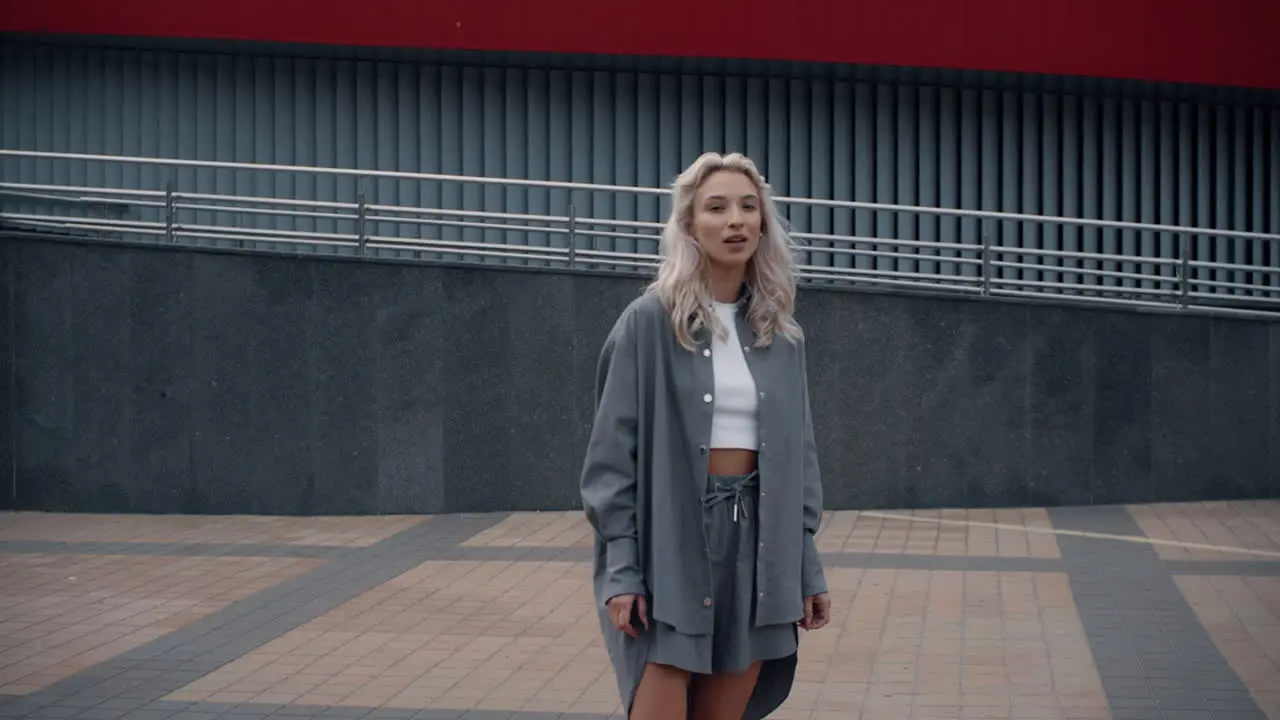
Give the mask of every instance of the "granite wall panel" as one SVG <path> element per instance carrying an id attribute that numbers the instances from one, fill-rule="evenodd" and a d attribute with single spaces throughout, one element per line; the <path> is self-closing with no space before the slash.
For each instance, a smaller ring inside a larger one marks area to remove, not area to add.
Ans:
<path id="1" fill-rule="evenodd" d="M 13 261 L 12 352 L 15 380 L 15 401 L 10 404 L 10 426 L 14 428 L 16 473 L 17 477 L 15 507 L 55 510 L 92 507 L 74 485 L 85 481 L 75 463 L 82 446 L 76 434 L 74 353 L 76 340 L 72 330 L 73 305 L 72 301 L 73 265 L 82 249 L 7 241 L 7 250 Z"/>
<path id="2" fill-rule="evenodd" d="M 13 323 L 12 307 L 15 296 L 15 279 L 12 273 L 13 261 L 13 248 L 7 244 L 0 244 L 0 510 L 12 509 L 16 500 L 15 452 L 16 448 L 16 414 L 13 410 L 15 399 L 15 381 Z"/>
<path id="3" fill-rule="evenodd" d="M 1269 404 L 1270 410 L 1269 427 L 1270 431 L 1269 454 L 1270 458 L 1264 476 L 1265 480 L 1260 494 L 1265 497 L 1275 498 L 1280 496 L 1280 322 L 1270 327 L 1270 400 Z"/>
<path id="4" fill-rule="evenodd" d="M 1220 496 L 1224 498 L 1259 497 L 1270 488 L 1266 476 L 1269 469 L 1258 465 L 1259 458 L 1268 458 L 1270 439 L 1270 399 L 1267 392 L 1270 367 L 1270 327 L 1226 318 L 1214 320 L 1211 325 L 1210 364 L 1205 376 L 1210 387 L 1209 420 L 1209 437 L 1213 438 L 1213 462 L 1208 485 L 1198 491 L 1206 497 Z"/>
<path id="5" fill-rule="evenodd" d="M 427 513 L 576 507 L 581 459 L 594 408 L 592 388 L 601 343 L 619 311 L 642 290 L 643 280 L 577 273 L 382 263 L 6 239 L 0 258 L 10 302 L 0 309 L 0 348 L 12 361 L 12 388 L 0 383 L 18 482 L 12 504 L 20 508 L 122 512 Z M 1061 505 L 1277 496 L 1280 477 L 1280 324 L 993 301 L 805 288 L 798 311 L 808 337 L 810 386 L 829 508 Z"/>

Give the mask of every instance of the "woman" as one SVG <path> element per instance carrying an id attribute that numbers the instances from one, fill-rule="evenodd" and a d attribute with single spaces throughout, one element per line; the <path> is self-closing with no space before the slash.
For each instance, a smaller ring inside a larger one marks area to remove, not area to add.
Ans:
<path id="1" fill-rule="evenodd" d="M 799 628 L 823 628 L 829 617 L 828 591 L 814 539 L 820 521 L 822 493 L 810 416 L 803 336 L 794 319 L 795 287 L 790 244 L 762 176 L 746 156 L 707 153 L 694 162 L 674 183 L 671 214 L 662 237 L 663 262 L 652 285 L 619 316 L 602 349 L 596 381 L 597 408 L 580 482 L 585 511 L 596 533 L 594 588 L 602 629 L 627 715 L 636 720 L 762 718 L 786 700 L 794 677 Z"/>

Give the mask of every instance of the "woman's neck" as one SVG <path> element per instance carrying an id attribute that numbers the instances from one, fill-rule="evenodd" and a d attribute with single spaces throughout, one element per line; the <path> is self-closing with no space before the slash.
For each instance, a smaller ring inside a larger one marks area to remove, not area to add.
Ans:
<path id="1" fill-rule="evenodd" d="M 746 268 L 742 266 L 729 268 L 712 266 L 707 268 L 706 275 L 713 299 L 718 302 L 732 303 L 737 301 L 746 275 Z"/>

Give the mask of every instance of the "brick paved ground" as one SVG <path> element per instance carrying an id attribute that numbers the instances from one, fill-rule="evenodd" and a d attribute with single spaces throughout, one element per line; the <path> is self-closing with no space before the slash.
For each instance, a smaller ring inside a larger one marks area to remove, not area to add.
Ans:
<path id="1" fill-rule="evenodd" d="M 590 532 L 579 512 L 507 515 L 350 518 L 311 518 L 0 515 L 0 718 L 180 720 L 284 717 L 523 720 L 617 716 L 616 690 L 592 614 L 589 575 Z M 828 569 L 836 617 L 829 628 L 803 637 L 797 687 L 776 718 L 1050 720 L 1215 718 L 1230 720 L 1280 719 L 1280 502 L 1057 509 L 830 513 L 819 541 Z"/>

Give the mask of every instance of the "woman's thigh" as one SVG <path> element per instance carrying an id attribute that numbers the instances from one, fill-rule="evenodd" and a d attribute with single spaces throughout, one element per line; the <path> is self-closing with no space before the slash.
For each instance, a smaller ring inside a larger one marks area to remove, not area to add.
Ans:
<path id="1" fill-rule="evenodd" d="M 630 714 L 630 720 L 686 720 L 686 715 L 691 673 L 672 666 L 653 663 L 648 663 L 636 691 Z"/>
<path id="2" fill-rule="evenodd" d="M 733 674 L 698 675 L 692 682 L 694 720 L 741 720 L 751 698 L 761 670 L 762 662 L 755 662 L 750 665 L 745 672 Z"/>

